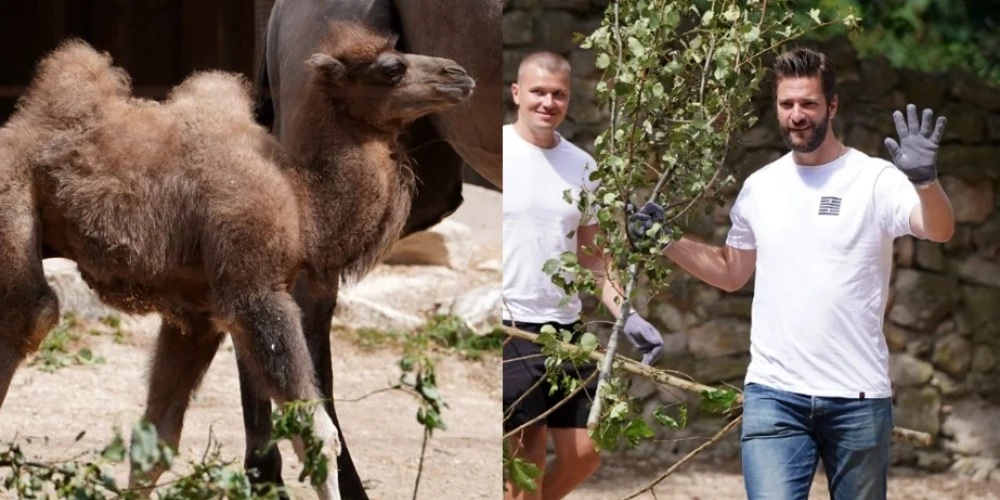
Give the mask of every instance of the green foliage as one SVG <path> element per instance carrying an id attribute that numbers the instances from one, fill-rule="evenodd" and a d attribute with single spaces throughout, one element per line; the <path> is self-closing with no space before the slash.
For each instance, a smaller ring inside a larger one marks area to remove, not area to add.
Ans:
<path id="1" fill-rule="evenodd" d="M 355 330 L 360 345 L 363 349 L 370 350 L 385 346 L 401 347 L 406 345 L 408 339 L 414 336 L 427 339 L 429 346 L 455 352 L 470 360 L 478 360 L 486 356 L 499 354 L 502 347 L 503 339 L 502 331 L 498 328 L 486 334 L 478 334 L 469 329 L 460 317 L 449 314 L 435 314 L 429 316 L 426 324 L 412 332 L 387 331 L 371 328 L 363 328 Z"/>
<path id="2" fill-rule="evenodd" d="M 945 72 L 957 69 L 967 71 L 996 84 L 1000 84 L 1000 0 L 893 0 L 871 1 L 849 0 L 799 0 L 801 6 L 829 9 L 853 9 L 861 18 L 859 24 L 865 30 L 851 37 L 854 46 L 862 57 L 884 55 L 893 66 L 929 72 Z M 838 28 L 822 32 L 827 36 L 843 33 Z M 795 19 L 800 25 L 809 21 L 799 14 Z"/>
<path id="3" fill-rule="evenodd" d="M 503 462 L 502 466 L 504 474 L 505 488 L 508 481 L 521 490 L 532 492 L 536 491 L 537 487 L 535 480 L 541 476 L 541 471 L 537 465 L 530 461 L 519 457 L 513 457 L 510 448 L 508 440 L 504 440 L 503 445 Z"/>
<path id="4" fill-rule="evenodd" d="M 37 352 L 28 366 L 37 366 L 44 372 L 52 372 L 71 365 L 83 365 L 106 362 L 104 358 L 100 356 L 95 357 L 91 349 L 84 347 L 74 351 L 71 347 L 76 342 L 80 340 L 80 336 L 75 330 L 81 325 L 73 313 L 65 313 L 56 327 L 46 337 L 41 343 Z"/>
<path id="5" fill-rule="evenodd" d="M 603 397 L 605 401 L 598 427 L 591 432 L 591 436 L 598 450 L 617 450 L 624 438 L 627 447 L 631 449 L 637 445 L 641 439 L 647 439 L 656 435 L 643 418 L 641 400 L 628 396 L 629 378 L 618 371 L 613 371 L 607 384 L 603 386 L 599 392 L 598 397 Z"/>
<path id="6" fill-rule="evenodd" d="M 310 477 L 312 486 L 319 486 L 325 481 L 329 473 L 329 467 L 328 458 L 323 454 L 324 442 L 313 433 L 314 413 L 322 401 L 309 401 L 307 402 L 292 402 L 272 413 L 272 419 L 273 433 L 271 441 L 259 453 L 264 454 L 282 440 L 300 437 L 306 450 L 307 457 L 299 477 L 300 482 Z"/>
<path id="7" fill-rule="evenodd" d="M 111 471 L 111 466 L 121 463 L 127 458 L 132 469 L 147 472 L 158 466 L 168 472 L 174 465 L 175 450 L 158 438 L 155 428 L 146 421 L 133 426 L 130 445 L 126 450 L 120 431 L 116 431 L 113 440 L 99 452 L 92 453 L 89 462 L 71 461 L 53 464 L 28 461 L 18 443 L 8 443 L 0 448 L 0 468 L 4 489 L 17 492 L 18 498 L 41 499 L 101 500 L 108 499 L 139 500 L 140 492 L 118 484 Z M 233 500 L 278 500 L 285 489 L 267 483 L 251 486 L 250 477 L 233 464 L 222 459 L 220 444 L 210 436 L 208 449 L 200 461 L 191 463 L 191 473 L 162 482 L 156 496 L 162 500 L 192 500 L 225 498 Z M 306 443 L 307 461 L 299 480 L 319 484 L 328 472 L 328 459 L 322 454 L 312 430 L 312 408 L 317 402 L 292 402 L 272 415 L 275 439 L 269 446 L 281 440 L 302 436 Z"/>
<path id="8" fill-rule="evenodd" d="M 700 401 L 701 409 L 711 413 L 724 413 L 731 410 L 739 395 L 734 391 L 729 389 L 714 389 L 716 390 L 702 392 Z"/>

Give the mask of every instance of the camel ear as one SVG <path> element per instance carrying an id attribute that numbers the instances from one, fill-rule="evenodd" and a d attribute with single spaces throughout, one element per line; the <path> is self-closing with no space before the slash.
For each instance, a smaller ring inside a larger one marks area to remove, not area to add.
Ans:
<path id="1" fill-rule="evenodd" d="M 340 61 L 326 54 L 316 53 L 309 58 L 308 63 L 324 81 L 332 84 L 339 85 L 346 76 L 347 73 L 346 68 Z"/>
<path id="2" fill-rule="evenodd" d="M 388 43 L 389 47 L 394 49 L 398 49 L 396 46 L 399 40 L 399 34 L 394 33 L 389 36 L 389 38 Z"/>

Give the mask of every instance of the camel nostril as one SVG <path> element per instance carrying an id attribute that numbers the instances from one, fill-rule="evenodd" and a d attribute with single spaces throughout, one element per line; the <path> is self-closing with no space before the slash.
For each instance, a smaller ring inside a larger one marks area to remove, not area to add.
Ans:
<path id="1" fill-rule="evenodd" d="M 467 76 L 467 72 L 460 66 L 447 66 L 443 68 L 441 72 L 443 76 L 460 77 Z"/>

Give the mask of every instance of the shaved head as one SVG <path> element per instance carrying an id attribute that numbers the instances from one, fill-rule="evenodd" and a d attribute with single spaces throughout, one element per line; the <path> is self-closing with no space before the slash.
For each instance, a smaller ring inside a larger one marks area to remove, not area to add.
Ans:
<path id="1" fill-rule="evenodd" d="M 570 65 L 567 59 L 558 53 L 543 50 L 532 53 L 523 58 L 519 65 L 518 74 L 518 82 L 521 82 L 527 70 L 533 67 L 541 68 L 552 74 L 566 73 L 568 75 L 570 72 Z"/>

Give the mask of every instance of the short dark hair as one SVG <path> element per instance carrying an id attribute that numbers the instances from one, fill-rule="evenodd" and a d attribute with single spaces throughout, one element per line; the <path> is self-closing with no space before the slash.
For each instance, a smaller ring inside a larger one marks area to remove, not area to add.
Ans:
<path id="1" fill-rule="evenodd" d="M 772 68 L 775 74 L 774 89 L 776 96 L 778 85 L 783 78 L 820 77 L 823 92 L 828 104 L 832 101 L 836 94 L 836 72 L 832 60 L 826 55 L 820 52 L 806 48 L 797 48 L 786 52 L 777 57 Z"/>
<path id="2" fill-rule="evenodd" d="M 571 70 L 570 64 L 566 58 L 560 54 L 547 50 L 540 50 L 531 53 L 524 57 L 519 64 L 518 75 L 518 81 L 523 70 L 530 65 L 537 66 L 551 73 L 570 72 Z"/>

